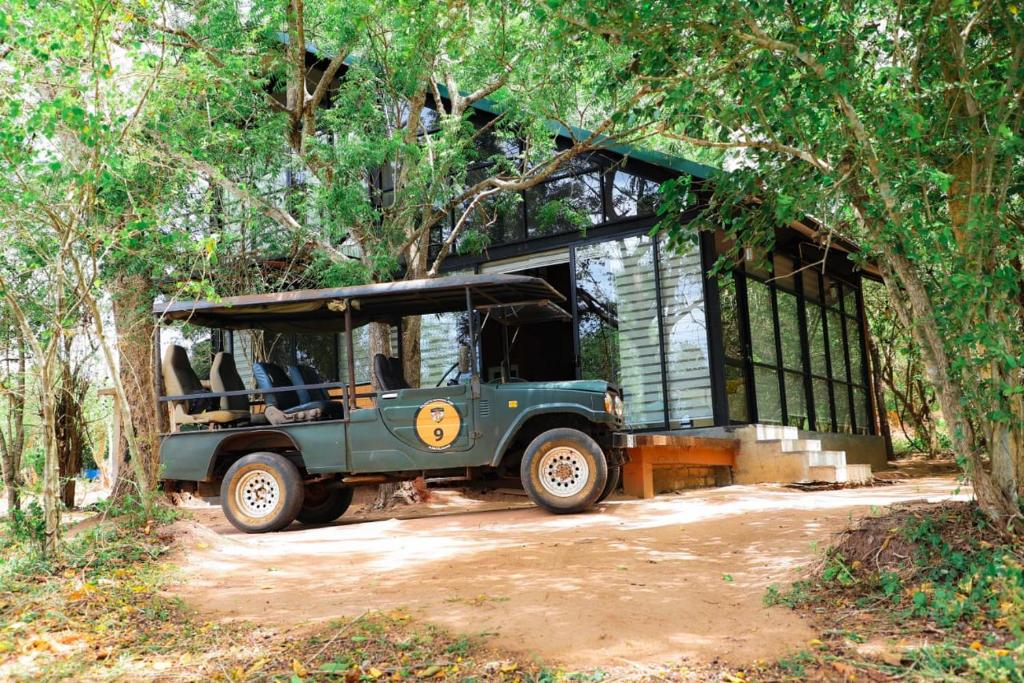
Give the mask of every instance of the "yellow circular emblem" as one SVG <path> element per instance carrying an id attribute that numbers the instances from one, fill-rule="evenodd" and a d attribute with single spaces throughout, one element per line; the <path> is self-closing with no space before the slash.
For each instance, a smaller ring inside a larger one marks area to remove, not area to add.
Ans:
<path id="1" fill-rule="evenodd" d="M 443 450 L 449 447 L 454 442 L 458 435 L 461 427 L 461 417 L 455 406 L 449 401 L 442 399 L 435 399 L 423 404 L 418 410 L 415 417 L 415 427 L 418 438 L 431 449 L 438 450 Z"/>

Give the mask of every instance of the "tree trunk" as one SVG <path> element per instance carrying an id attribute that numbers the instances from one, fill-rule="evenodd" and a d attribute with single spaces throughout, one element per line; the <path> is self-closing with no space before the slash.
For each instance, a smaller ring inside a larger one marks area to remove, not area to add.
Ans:
<path id="1" fill-rule="evenodd" d="M 25 425 L 26 357 L 27 353 L 23 337 L 15 331 L 17 338 L 17 369 L 15 374 L 7 373 L 7 380 L 12 386 L 5 387 L 7 399 L 7 430 L 5 435 L 0 429 L 0 468 L 6 493 L 8 511 L 20 509 L 20 499 L 21 471 L 25 441 Z"/>
<path id="2" fill-rule="evenodd" d="M 421 383 L 421 340 L 422 320 L 421 316 L 406 316 L 402 322 L 402 344 L 401 355 L 405 377 L 411 386 L 419 387 Z M 425 233 L 420 240 L 410 244 L 406 255 L 406 279 L 418 279 L 427 277 L 429 234 Z"/>
<path id="3" fill-rule="evenodd" d="M 871 389 L 876 407 L 877 424 L 879 433 L 884 439 L 886 447 L 887 460 L 892 461 L 894 456 L 891 431 L 884 393 L 883 382 L 883 374 L 881 370 L 881 357 L 878 351 L 878 346 L 873 334 L 868 334 L 867 339 L 870 368 Z"/>
<path id="4" fill-rule="evenodd" d="M 1021 429 L 1024 424 L 1024 399 L 1019 394 L 1009 399 L 1011 414 L 1008 421 L 1004 422 L 989 421 L 985 426 L 985 435 L 992 468 L 992 476 L 996 485 L 1018 505 L 1024 494 L 1024 434 Z M 992 379 L 1000 385 L 1011 385 L 1015 382 L 1019 384 L 1019 379 L 1004 376 L 997 367 L 992 368 Z"/>
<path id="5" fill-rule="evenodd" d="M 85 443 L 85 425 L 82 406 L 88 386 L 71 366 L 70 350 L 70 338 L 66 338 L 63 352 L 58 361 L 60 369 L 60 385 L 57 391 L 55 402 L 55 422 L 58 468 L 61 481 L 61 498 L 65 509 L 72 509 L 75 504 L 75 477 L 82 467 L 82 454 Z"/>
<path id="6" fill-rule="evenodd" d="M 392 357 L 390 326 L 383 323 L 369 323 L 369 338 L 371 369 L 371 382 L 375 391 L 381 391 L 381 386 L 376 371 L 374 360 L 378 354 L 388 357 Z"/>
<path id="7" fill-rule="evenodd" d="M 906 327 L 910 329 L 922 353 L 925 369 L 930 383 L 934 387 L 941 411 L 947 421 L 954 449 L 967 460 L 969 474 L 980 509 L 1001 529 L 1007 530 L 1020 528 L 1021 515 L 1014 496 L 1010 495 L 1004 483 L 997 483 L 985 468 L 981 456 L 981 450 L 972 425 L 962 410 L 962 392 L 960 386 L 951 374 L 952 367 L 946 352 L 944 340 L 938 326 L 926 288 L 908 260 L 888 245 L 883 245 L 884 257 L 883 278 L 895 310 Z M 1013 481 L 1013 492 L 1018 487 Z"/>
<path id="8" fill-rule="evenodd" d="M 42 495 L 44 515 L 44 533 L 43 550 L 46 557 L 55 558 L 59 551 L 60 519 L 60 500 L 59 496 L 60 480 L 57 431 L 55 409 L 55 394 L 59 389 L 56 379 L 55 362 L 57 339 L 61 334 L 56 331 L 47 348 L 39 365 L 39 396 L 42 418 L 42 435 L 44 447 L 44 462 Z"/>
<path id="9" fill-rule="evenodd" d="M 407 381 L 412 387 L 419 387 L 422 381 L 421 372 L 421 340 L 422 316 L 406 316 L 402 322 L 402 345 L 401 354 L 404 374 Z"/>
<path id="10" fill-rule="evenodd" d="M 118 371 L 127 400 L 131 407 L 131 424 L 122 424 L 122 431 L 133 430 L 139 453 L 128 452 L 127 459 L 136 461 L 137 470 L 143 473 L 145 481 L 135 483 L 143 487 L 155 488 L 159 477 L 158 440 L 162 425 L 167 419 L 157 407 L 153 345 L 155 330 L 152 308 L 154 299 L 152 282 L 148 277 L 136 274 L 119 276 L 112 284 L 113 304 L 119 362 Z M 114 495 L 123 494 L 127 489 L 127 480 L 114 484 Z M 122 468 L 118 475 L 119 481 L 132 476 L 132 468 Z"/>

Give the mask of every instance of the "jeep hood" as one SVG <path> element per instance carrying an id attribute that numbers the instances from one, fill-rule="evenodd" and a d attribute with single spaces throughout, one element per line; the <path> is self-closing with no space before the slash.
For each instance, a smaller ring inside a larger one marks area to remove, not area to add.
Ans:
<path id="1" fill-rule="evenodd" d="M 609 383 L 603 380 L 571 380 L 567 381 L 528 382 L 528 384 L 534 387 L 549 389 L 583 391 L 604 394 L 609 388 Z"/>

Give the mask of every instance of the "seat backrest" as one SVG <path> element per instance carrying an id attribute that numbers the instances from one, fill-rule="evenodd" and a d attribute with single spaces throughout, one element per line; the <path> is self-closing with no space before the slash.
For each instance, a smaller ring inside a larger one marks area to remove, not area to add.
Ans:
<path id="1" fill-rule="evenodd" d="M 191 365 L 185 348 L 178 345 L 170 345 L 164 353 L 161 365 L 164 387 L 167 396 L 199 394 L 207 393 Z M 207 399 L 198 398 L 194 400 L 172 402 L 176 406 L 180 406 L 185 413 L 190 415 L 202 412 L 209 408 L 209 403 Z"/>
<path id="2" fill-rule="evenodd" d="M 294 385 L 313 384 L 320 384 L 325 382 L 319 374 L 316 369 L 308 365 L 300 365 L 290 365 L 287 370 L 288 375 Z M 296 391 L 299 397 L 300 403 L 307 403 L 330 400 L 330 397 L 325 389 L 307 389 L 297 388 Z"/>
<path id="3" fill-rule="evenodd" d="M 259 362 L 253 364 L 253 373 L 258 388 L 264 390 L 274 388 L 293 386 L 284 370 L 278 365 L 270 362 Z M 283 392 L 268 393 L 263 396 L 268 405 L 276 406 L 282 410 L 287 410 L 300 404 L 299 397 L 295 391 L 287 391 Z"/>
<path id="4" fill-rule="evenodd" d="M 386 391 L 392 391 L 411 388 L 409 384 L 404 377 L 404 373 L 401 360 L 394 357 L 387 357 L 382 354 L 376 354 L 374 358 L 374 367 L 381 390 Z"/>
<path id="5" fill-rule="evenodd" d="M 214 393 L 245 390 L 245 386 L 238 372 L 231 353 L 220 352 L 215 355 L 211 366 L 210 377 L 210 383 L 211 389 Z M 249 401 L 247 396 L 240 395 L 219 398 L 220 410 L 249 410 Z"/>

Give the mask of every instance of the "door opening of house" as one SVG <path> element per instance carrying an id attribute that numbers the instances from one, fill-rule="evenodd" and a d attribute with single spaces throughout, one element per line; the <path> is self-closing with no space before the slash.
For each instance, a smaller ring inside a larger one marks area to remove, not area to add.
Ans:
<path id="1" fill-rule="evenodd" d="M 510 377 L 533 381 L 571 380 L 576 378 L 575 357 L 573 338 L 573 327 L 571 321 L 553 321 L 526 325 L 508 329 Z M 501 360 L 503 356 L 504 334 L 501 324 L 488 323 L 482 330 L 481 343 L 484 379 L 491 380 L 499 378 L 501 374 Z M 564 308 L 570 311 L 571 277 L 569 262 L 505 272 L 542 278 L 567 298 L 560 304 Z"/>

